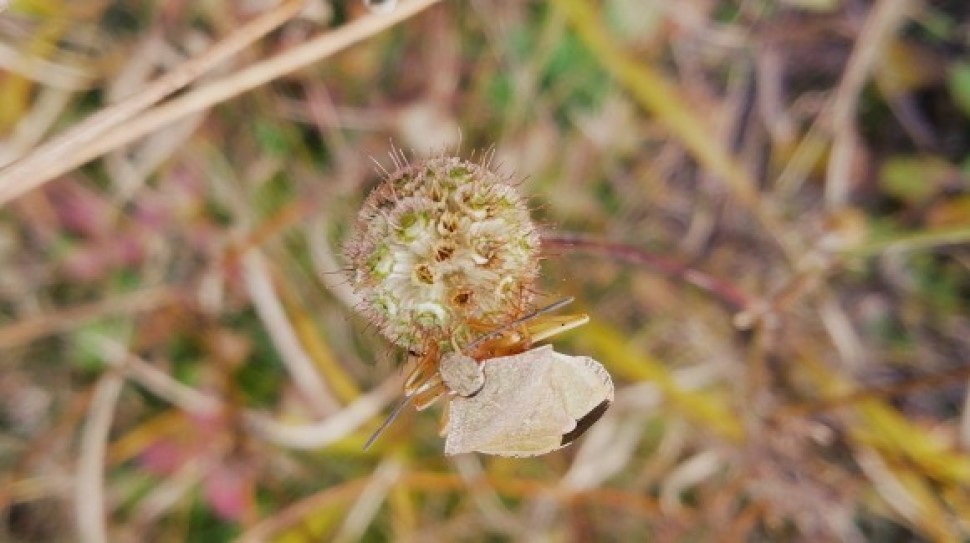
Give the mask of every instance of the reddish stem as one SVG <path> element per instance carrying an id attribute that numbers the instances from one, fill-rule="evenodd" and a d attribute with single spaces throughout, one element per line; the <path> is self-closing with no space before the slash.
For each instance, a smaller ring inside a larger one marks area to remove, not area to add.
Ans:
<path id="1" fill-rule="evenodd" d="M 695 269 L 680 261 L 655 254 L 633 246 L 592 238 L 577 234 L 554 234 L 544 233 L 542 237 L 542 245 L 545 250 L 560 248 L 579 252 L 604 255 L 618 261 L 629 263 L 659 272 L 673 279 L 687 283 L 713 295 L 732 311 L 741 311 L 749 306 L 750 297 L 734 284 Z"/>

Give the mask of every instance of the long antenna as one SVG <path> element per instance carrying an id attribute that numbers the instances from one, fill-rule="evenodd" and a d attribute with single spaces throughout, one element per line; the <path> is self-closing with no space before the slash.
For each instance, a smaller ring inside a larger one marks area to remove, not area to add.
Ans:
<path id="1" fill-rule="evenodd" d="M 464 347 L 463 350 L 468 350 L 477 346 L 482 343 L 491 339 L 520 324 L 543 314 L 557 310 L 573 302 L 575 297 L 568 297 L 538 309 L 524 316 L 509 322 L 494 330 L 481 336 Z"/>
<path id="2" fill-rule="evenodd" d="M 368 439 L 363 448 L 366 452 L 369 448 L 386 429 L 400 414 L 405 406 L 409 404 L 414 397 L 413 395 L 404 398 L 395 408 L 375 432 Z"/>

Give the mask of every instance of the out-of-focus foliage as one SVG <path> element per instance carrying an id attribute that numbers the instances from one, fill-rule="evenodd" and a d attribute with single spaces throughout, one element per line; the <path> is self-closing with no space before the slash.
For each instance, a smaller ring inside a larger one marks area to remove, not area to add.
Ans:
<path id="1" fill-rule="evenodd" d="M 966 540 L 970 535 L 970 70 L 970 7 L 964 2 L 796 0 L 765 2 L 627 0 L 441 2 L 348 49 L 162 128 L 19 197 L 0 212 L 0 541 L 94 540 L 102 527 L 111 541 L 483 541 Z M 516 179 L 544 230 L 541 302 L 574 295 L 593 323 L 556 339 L 557 351 L 594 356 L 610 370 L 617 386 L 616 404 L 582 439 L 562 451 L 532 459 L 442 456 L 437 411 L 406 412 L 368 452 L 361 446 L 383 417 L 353 418 L 395 401 L 405 356 L 358 317 L 339 253 L 367 193 L 389 167 L 392 144 L 412 158 L 442 152 L 491 162 Z M 271 8 L 272 2 L 131 2 L 16 0 L 0 16 L 0 185 L 6 166 L 95 112 L 136 93 Z M 370 15 L 362 3 L 309 0 L 303 12 L 193 84 L 185 93 Z"/>

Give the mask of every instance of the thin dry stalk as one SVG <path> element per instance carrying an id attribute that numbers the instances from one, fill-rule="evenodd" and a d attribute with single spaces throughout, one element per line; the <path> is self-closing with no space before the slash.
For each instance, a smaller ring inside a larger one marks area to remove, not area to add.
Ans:
<path id="1" fill-rule="evenodd" d="M 690 487 L 698 486 L 702 481 L 711 477 L 724 468 L 725 464 L 722 454 L 715 450 L 707 450 L 683 461 L 665 477 L 660 489 L 660 506 L 665 513 L 674 515 L 683 514 L 685 506 L 682 502 L 682 497 Z"/>
<path id="2" fill-rule="evenodd" d="M 923 230 L 907 234 L 898 234 L 889 239 L 879 240 L 848 250 L 844 254 L 844 258 L 873 256 L 884 253 L 902 254 L 903 253 L 961 244 L 970 243 L 970 226 L 960 225 Z"/>
<path id="3" fill-rule="evenodd" d="M 597 488 L 610 478 L 618 475 L 627 467 L 633 458 L 644 431 L 643 418 L 617 414 L 622 404 L 633 392 L 639 401 L 645 400 L 658 406 L 662 398 L 659 391 L 653 386 L 646 389 L 642 387 L 628 387 L 618 391 L 616 404 L 586 435 L 577 452 L 569 469 L 559 481 L 559 487 L 565 491 L 579 492 Z"/>
<path id="4" fill-rule="evenodd" d="M 108 539 L 107 532 L 104 489 L 105 479 L 105 461 L 108 438 L 115 408 L 123 386 L 123 379 L 119 373 L 111 372 L 103 376 L 97 384 L 82 432 L 74 493 L 74 504 L 79 540 L 85 543 L 107 543 Z"/>
<path id="5" fill-rule="evenodd" d="M 364 425 L 367 421 L 380 414 L 386 405 L 400 392 L 400 379 L 392 378 L 320 422 L 301 425 L 283 423 L 255 410 L 244 410 L 243 415 L 249 429 L 259 438 L 282 447 L 302 449 L 314 449 L 324 447 L 344 438 Z M 225 409 L 222 401 L 184 384 L 124 349 L 121 345 L 106 338 L 102 342 L 103 353 L 110 364 L 123 370 L 127 376 L 154 394 L 182 410 L 197 415 L 211 415 Z"/>
<path id="6" fill-rule="evenodd" d="M 398 379 L 389 379 L 373 390 L 361 396 L 357 400 L 318 423 L 302 425 L 283 424 L 276 420 L 257 413 L 246 412 L 247 426 L 260 438 L 280 446 L 298 449 L 315 449 L 327 446 L 345 437 L 358 429 L 370 419 L 380 414 L 383 408 L 399 393 L 400 383 Z"/>
<path id="7" fill-rule="evenodd" d="M 391 490 L 403 472 L 403 466 L 398 460 L 390 458 L 378 465 L 373 474 L 368 484 L 361 493 L 357 500 L 344 517 L 344 521 L 339 531 L 332 540 L 337 543 L 350 543 L 361 540 L 367 528 L 371 523 Z"/>
<path id="8" fill-rule="evenodd" d="M 34 153 L 0 172 L 0 206 L 60 175 L 189 115 L 203 111 L 219 103 L 325 58 L 410 17 L 441 0 L 415 0 L 403 4 L 389 14 L 364 17 L 221 79 L 212 82 L 169 102 L 148 110 L 134 120 L 132 116 L 154 102 L 136 104 L 120 114 L 94 124 L 96 137 L 91 137 L 92 129 L 86 126 L 83 134 L 71 134 L 71 146 L 55 141 L 47 151 Z"/>
<path id="9" fill-rule="evenodd" d="M 6 141 L 0 143 L 0 167 L 5 166 L 22 155 L 39 142 L 62 114 L 70 102 L 71 93 L 60 89 L 52 88 L 46 88 L 40 90 L 34 105 L 29 112 L 21 116 L 16 126 Z"/>
<path id="10" fill-rule="evenodd" d="M 170 286 L 151 287 L 108 299 L 55 311 L 34 317 L 30 317 L 0 328 L 0 349 L 7 349 L 26 344 L 44 337 L 73 330 L 93 320 L 110 316 L 126 315 L 153 310 L 174 300 L 179 294 L 178 290 Z"/>
<path id="11" fill-rule="evenodd" d="M 967 380 L 967 389 L 964 395 L 964 402 L 963 404 L 958 433 L 958 443 L 960 448 L 965 452 L 970 451 L 970 380 Z"/>
<path id="12" fill-rule="evenodd" d="M 828 162 L 826 175 L 825 198 L 828 207 L 836 208 L 847 205 L 851 181 L 852 168 L 859 142 L 855 125 L 859 99 L 873 66 L 886 49 L 886 45 L 903 21 L 912 3 L 908 0 L 881 0 L 873 7 L 857 41 L 831 106 L 831 126 L 833 137 L 831 157 Z"/>
<path id="13" fill-rule="evenodd" d="M 185 500 L 190 491 L 201 481 L 205 472 L 202 460 L 196 458 L 188 461 L 175 472 L 167 477 L 152 489 L 150 493 L 140 500 L 132 514 L 133 522 L 136 527 L 136 531 L 148 530 L 152 523 Z"/>
<path id="14" fill-rule="evenodd" d="M 176 380 L 164 372 L 131 353 L 121 344 L 108 338 L 102 338 L 100 347 L 104 357 L 149 391 L 184 411 L 199 416 L 211 416 L 220 412 L 224 407 L 221 401 L 205 394 Z"/>
<path id="15" fill-rule="evenodd" d="M 918 500 L 908 491 L 906 487 L 895 475 L 887 465 L 885 459 L 875 450 L 868 448 L 861 448 L 855 452 L 855 458 L 863 472 L 874 485 L 874 489 L 883 499 L 887 505 L 901 516 L 914 524 L 918 523 L 920 512 L 920 505 Z"/>
<path id="16" fill-rule="evenodd" d="M 354 309 L 361 306 L 362 300 L 345 278 L 345 274 L 337 275 L 331 280 L 328 274 L 333 274 L 339 270 L 343 271 L 341 265 L 330 244 L 329 237 L 331 226 L 322 214 L 320 214 L 311 218 L 305 230 L 309 246 L 310 256 L 316 272 L 322 277 L 328 278 L 324 283 L 329 291 L 348 309 Z"/>
<path id="17" fill-rule="evenodd" d="M 540 497 L 554 499 L 563 502 L 593 503 L 610 507 L 649 519 L 659 518 L 659 505 L 649 497 L 642 494 L 606 488 L 577 493 L 552 490 L 542 481 L 525 478 L 483 476 L 477 481 L 468 481 L 456 474 L 428 472 L 408 472 L 401 476 L 397 483 L 401 487 L 441 494 L 445 492 L 464 492 L 473 491 L 480 486 L 492 486 L 502 495 L 515 498 L 533 498 Z M 236 542 L 260 542 L 270 540 L 275 535 L 301 522 L 315 512 L 350 499 L 366 487 L 372 476 L 346 481 L 341 485 L 328 488 L 290 505 L 275 515 L 267 518 L 242 535 Z"/>
<path id="18" fill-rule="evenodd" d="M 339 409 L 339 403 L 318 372 L 312 360 L 303 348 L 274 287 L 262 255 L 253 248 L 242 257 L 243 278 L 249 295 L 259 317 L 280 354 L 283 363 L 304 400 L 320 415 Z"/>
<path id="19" fill-rule="evenodd" d="M 523 533 L 524 527 L 502 502 L 494 488 L 478 486 L 474 490 L 470 491 L 469 495 L 483 518 L 493 530 L 499 530 L 506 536 L 510 536 Z M 458 455 L 451 458 L 452 463 L 460 476 L 472 486 L 472 482 L 482 479 L 486 474 L 480 458 L 475 455 Z"/>
<path id="20" fill-rule="evenodd" d="M 261 543 L 269 540 L 276 534 L 301 521 L 314 511 L 324 508 L 336 502 L 341 502 L 349 499 L 366 487 L 371 477 L 366 477 L 346 482 L 341 485 L 328 488 L 305 499 L 292 504 L 277 514 L 269 517 L 252 527 L 237 539 L 237 543 Z"/>
<path id="21" fill-rule="evenodd" d="M 59 90 L 70 91 L 82 90 L 90 86 L 93 79 L 91 75 L 78 67 L 62 64 L 36 56 L 26 56 L 20 51 L 13 47 L 0 43 L 0 67 L 9 72 L 15 73 L 28 79 Z"/>
<path id="22" fill-rule="evenodd" d="M 280 5 L 244 26 L 217 44 L 211 49 L 169 72 L 154 83 L 118 103 L 104 109 L 38 148 L 34 152 L 0 172 L 0 205 L 5 203 L 80 165 L 71 161 L 71 157 L 90 143 L 97 140 L 110 129 L 128 122 L 141 112 L 194 81 L 204 74 L 278 27 L 297 14 L 303 4 L 303 0 L 291 0 Z"/>

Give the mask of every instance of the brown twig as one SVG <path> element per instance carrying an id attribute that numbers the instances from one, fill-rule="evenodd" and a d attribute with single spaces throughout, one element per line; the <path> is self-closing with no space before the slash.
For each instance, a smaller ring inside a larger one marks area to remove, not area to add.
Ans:
<path id="1" fill-rule="evenodd" d="M 0 328 L 0 349 L 7 349 L 28 343 L 43 337 L 72 330 L 91 320 L 110 316 L 131 314 L 156 309 L 161 306 L 171 303 L 177 299 L 181 291 L 176 287 L 161 285 L 132 292 L 108 299 L 95 302 L 57 310 L 33 317 L 29 317 Z"/>

